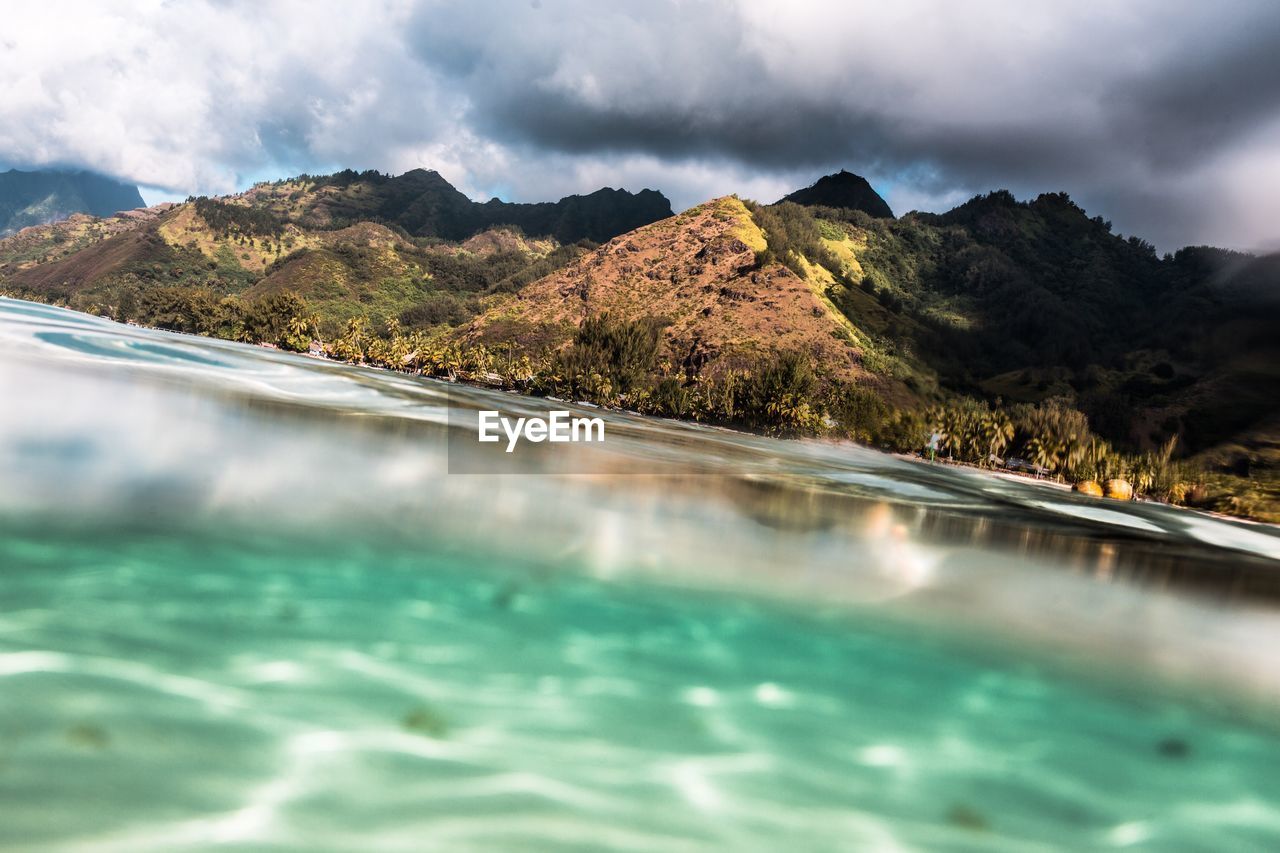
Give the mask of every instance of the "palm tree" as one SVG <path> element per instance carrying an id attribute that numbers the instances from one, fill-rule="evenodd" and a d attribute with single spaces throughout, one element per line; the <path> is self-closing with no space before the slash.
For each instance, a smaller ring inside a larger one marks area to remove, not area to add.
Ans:
<path id="1" fill-rule="evenodd" d="M 310 340 L 313 326 L 313 318 L 309 317 L 291 316 L 287 322 L 286 327 L 287 335 L 292 338 Z"/>
<path id="2" fill-rule="evenodd" d="M 1061 448 L 1049 438 L 1042 436 L 1034 436 L 1027 442 L 1026 450 L 1033 464 L 1050 472 L 1056 470 L 1061 456 Z"/>
<path id="3" fill-rule="evenodd" d="M 1000 411 L 995 411 L 986 415 L 981 421 L 981 430 L 988 454 L 983 464 L 990 462 L 993 457 L 999 458 L 1014 436 L 1014 425 L 1007 415 Z"/>
<path id="4" fill-rule="evenodd" d="M 331 349 L 338 358 L 348 361 L 359 363 L 365 360 L 368 339 L 367 330 L 367 323 L 364 318 L 357 317 L 349 319 L 345 332 L 331 345 Z"/>

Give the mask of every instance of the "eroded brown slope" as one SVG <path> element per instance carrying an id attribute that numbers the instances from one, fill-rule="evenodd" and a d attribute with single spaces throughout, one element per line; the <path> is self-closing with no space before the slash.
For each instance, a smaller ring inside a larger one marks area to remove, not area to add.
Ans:
<path id="1" fill-rule="evenodd" d="M 564 268 L 523 288 L 517 295 L 486 313 L 463 331 L 466 339 L 492 344 L 513 343 L 530 349 L 563 346 L 586 317 L 607 313 L 622 318 L 663 317 L 667 322 L 664 345 L 667 358 L 691 375 L 742 366 L 768 350 L 805 352 L 821 371 L 834 378 L 866 382 L 872 378 L 862 365 L 861 355 L 839 318 L 833 314 L 809 283 L 779 263 L 757 268 L 756 252 L 765 246 L 763 235 L 740 200 L 726 196 L 616 238 Z"/>

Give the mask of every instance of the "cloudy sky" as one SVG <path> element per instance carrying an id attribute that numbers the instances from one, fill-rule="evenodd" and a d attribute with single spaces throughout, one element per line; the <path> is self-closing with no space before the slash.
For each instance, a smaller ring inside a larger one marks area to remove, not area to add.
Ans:
<path id="1" fill-rule="evenodd" d="M 25 168 L 54 165 L 89 168 L 142 184 L 149 199 L 240 190 L 256 180 L 349 167 L 397 172 L 433 167 L 470 195 L 531 202 L 608 186 L 661 188 L 679 208 L 731 191 L 767 202 L 842 166 L 868 177 L 896 210 L 943 210 L 975 193 L 1006 186 L 1021 198 L 1060 189 L 1125 233 L 1146 236 L 1163 249 L 1203 242 L 1249 249 L 1280 249 L 1280 3 L 1260 2 L 917 2 L 654 0 L 633 3 L 572 0 L 331 2 L 327 0 L 83 3 L 48 2 L 8 6 L 0 40 L 0 164 Z"/>

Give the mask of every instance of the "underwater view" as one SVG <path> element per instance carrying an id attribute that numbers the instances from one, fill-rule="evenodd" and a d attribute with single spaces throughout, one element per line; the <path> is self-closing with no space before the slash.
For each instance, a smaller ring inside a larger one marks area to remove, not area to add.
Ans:
<path id="1" fill-rule="evenodd" d="M 1275 529 L 1153 503 L 1102 501 L 1032 482 L 894 457 L 846 443 L 785 441 L 339 364 L 236 343 L 149 330 L 33 303 L 0 298 L 0 848 L 19 850 L 182 850 L 218 844 L 237 850 L 1234 850 L 1280 849 L 1280 538 Z M 536 414 L 559 407 L 606 420 L 607 440 L 595 446 L 526 446 L 512 455 L 471 441 L 479 409 Z"/>

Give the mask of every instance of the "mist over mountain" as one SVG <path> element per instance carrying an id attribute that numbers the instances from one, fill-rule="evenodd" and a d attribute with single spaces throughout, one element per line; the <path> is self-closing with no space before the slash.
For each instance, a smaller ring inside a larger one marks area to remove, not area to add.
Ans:
<path id="1" fill-rule="evenodd" d="M 28 172 L 12 169 L 0 173 L 0 237 L 29 226 L 45 224 L 79 213 L 103 217 L 122 211 L 142 207 L 144 203 L 138 188 L 92 172 L 40 170 Z"/>

